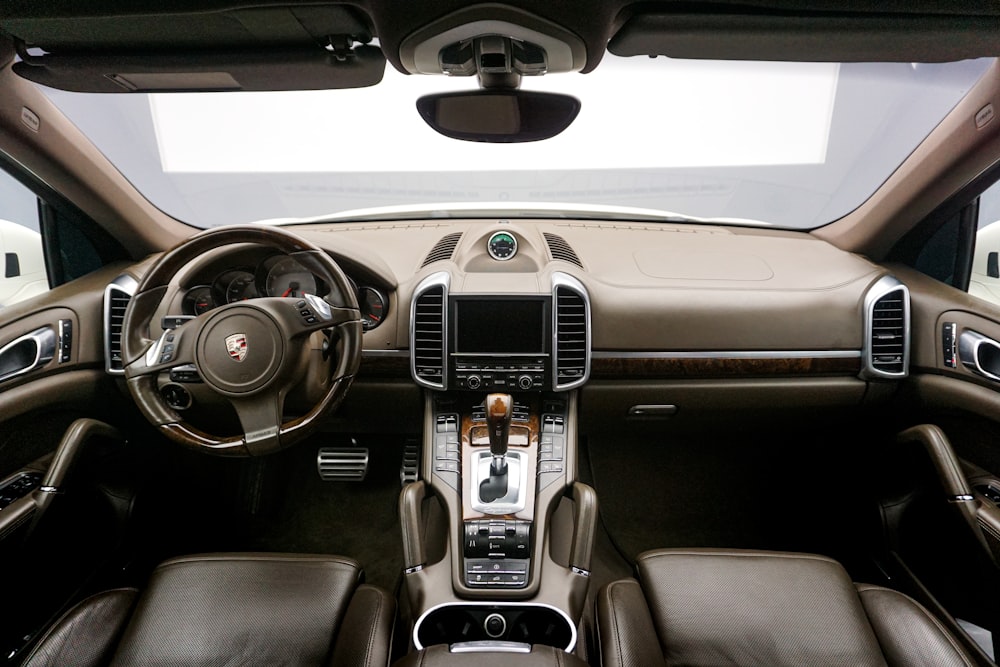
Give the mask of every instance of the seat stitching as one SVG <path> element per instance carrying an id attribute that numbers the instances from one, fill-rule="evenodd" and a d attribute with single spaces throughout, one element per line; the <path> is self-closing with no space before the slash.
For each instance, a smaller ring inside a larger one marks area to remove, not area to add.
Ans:
<path id="1" fill-rule="evenodd" d="M 374 616 L 374 623 L 372 623 L 368 641 L 365 659 L 365 664 L 371 664 L 371 653 L 381 608 L 383 603 L 382 597 L 379 593 L 377 596 L 377 604 Z"/>
<path id="2" fill-rule="evenodd" d="M 921 605 L 905 595 L 893 589 L 882 587 L 874 587 L 865 590 L 877 590 L 895 595 L 900 598 L 909 603 L 913 603 L 913 606 L 929 620 L 940 632 L 962 660 L 964 664 L 970 667 L 975 667 L 975 664 L 969 661 L 966 656 L 964 649 L 952 638 L 951 634 L 943 625 L 940 621 Z"/>
<path id="3" fill-rule="evenodd" d="M 621 647 L 620 631 L 618 625 L 618 616 L 617 611 L 613 603 L 612 589 L 623 582 L 612 582 L 605 588 L 605 595 L 612 618 L 611 617 L 612 628 L 614 632 L 615 648 L 617 656 L 618 662 L 624 663 Z M 603 655 L 602 662 L 603 664 Z"/>
<path id="4" fill-rule="evenodd" d="M 639 556 L 639 560 L 650 560 L 658 558 L 668 558 L 672 556 L 693 556 L 716 557 L 765 558 L 779 558 L 796 560 L 809 560 L 837 564 L 837 561 L 824 556 L 809 554 L 771 553 L 750 553 L 735 551 L 700 551 L 687 550 L 683 551 L 655 552 Z"/>

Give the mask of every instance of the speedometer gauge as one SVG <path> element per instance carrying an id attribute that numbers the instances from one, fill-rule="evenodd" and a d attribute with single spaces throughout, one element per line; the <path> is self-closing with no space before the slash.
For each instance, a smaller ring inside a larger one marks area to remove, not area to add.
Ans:
<path id="1" fill-rule="evenodd" d="M 314 275 L 293 258 L 285 256 L 275 256 L 265 261 L 262 267 L 267 272 L 264 282 L 266 295 L 276 297 L 301 297 L 305 294 L 317 295 L 317 283 Z"/>
<path id="2" fill-rule="evenodd" d="M 512 234 L 505 232 L 496 232 L 488 239 L 487 249 L 490 256 L 497 260 L 502 261 L 511 259 L 517 253 L 517 243 L 516 239 Z"/>

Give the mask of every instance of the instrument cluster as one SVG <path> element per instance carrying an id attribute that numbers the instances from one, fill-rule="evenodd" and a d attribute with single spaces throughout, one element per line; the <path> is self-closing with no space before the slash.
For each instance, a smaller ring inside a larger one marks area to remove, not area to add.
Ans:
<path id="1" fill-rule="evenodd" d="M 267 257 L 255 266 L 239 266 L 226 269 L 214 277 L 209 284 L 197 285 L 188 289 L 183 298 L 182 307 L 184 314 L 196 316 L 224 305 L 261 297 L 301 298 L 305 293 L 323 297 L 330 293 L 330 286 L 292 257 L 279 254 Z M 355 290 L 359 307 L 361 311 L 363 329 L 367 331 L 375 328 L 382 322 L 389 306 L 388 300 L 383 290 L 370 286 L 359 286 L 349 276 L 349 281 Z"/>

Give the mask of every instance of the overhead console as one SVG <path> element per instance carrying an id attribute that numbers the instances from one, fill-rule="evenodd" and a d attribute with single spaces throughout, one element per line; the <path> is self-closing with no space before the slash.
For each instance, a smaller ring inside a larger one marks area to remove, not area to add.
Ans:
<path id="1" fill-rule="evenodd" d="M 553 274 L 551 292 L 542 294 L 451 294 L 450 275 L 442 272 L 428 276 L 416 289 L 411 312 L 411 369 L 414 380 L 423 387 L 436 390 L 503 391 L 564 391 L 582 385 L 589 377 L 590 354 L 590 305 L 586 290 L 580 282 L 568 274 Z"/>

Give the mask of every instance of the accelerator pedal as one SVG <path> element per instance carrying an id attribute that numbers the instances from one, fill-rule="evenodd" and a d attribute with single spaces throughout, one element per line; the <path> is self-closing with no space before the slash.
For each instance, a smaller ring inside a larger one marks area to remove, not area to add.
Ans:
<path id="1" fill-rule="evenodd" d="M 368 472 L 369 458 L 368 448 L 358 447 L 356 441 L 352 440 L 352 447 L 324 447 L 319 449 L 317 457 L 317 467 L 320 478 L 324 481 L 350 481 L 359 482 L 364 480 Z"/>
<path id="2" fill-rule="evenodd" d="M 414 438 L 409 438 L 405 441 L 400 473 L 401 486 L 405 486 L 410 483 L 415 482 L 419 479 L 419 442 Z"/>

